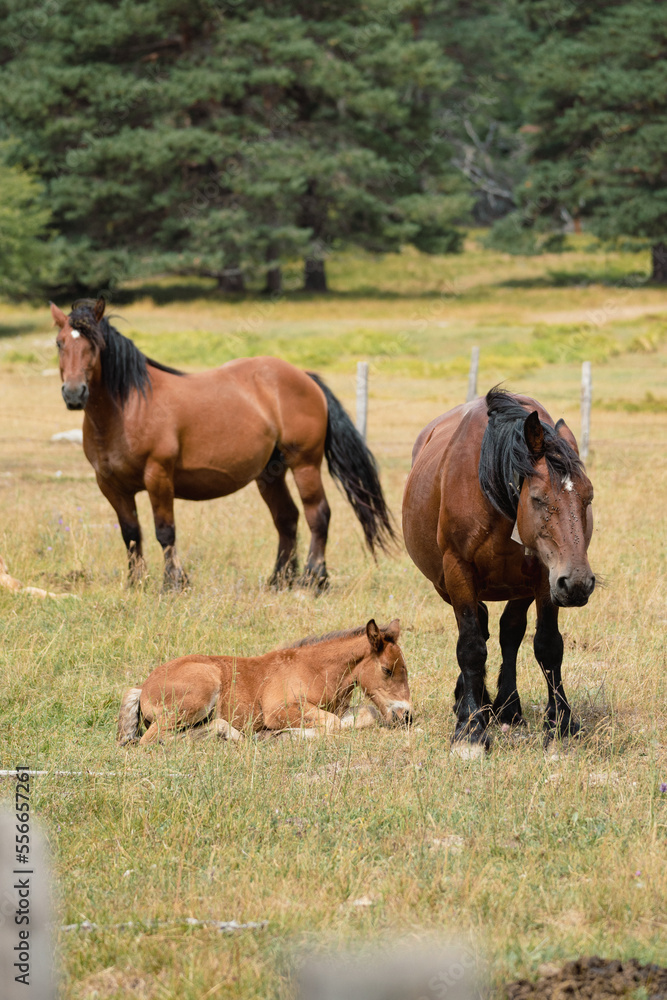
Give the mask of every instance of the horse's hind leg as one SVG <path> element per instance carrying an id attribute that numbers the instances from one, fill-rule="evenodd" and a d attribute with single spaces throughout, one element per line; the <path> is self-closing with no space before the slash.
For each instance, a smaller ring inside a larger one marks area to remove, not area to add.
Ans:
<path id="1" fill-rule="evenodd" d="M 325 559 L 325 554 L 330 518 L 330 510 L 324 491 L 319 464 L 312 463 L 292 467 L 294 478 L 303 504 L 305 516 L 311 532 L 311 540 L 307 560 L 300 583 L 305 586 L 310 586 L 322 590 L 328 586 L 328 576 Z"/>
<path id="2" fill-rule="evenodd" d="M 296 541 L 297 537 L 298 510 L 292 499 L 285 480 L 287 468 L 280 452 L 276 449 L 270 461 L 257 480 L 260 495 L 269 508 L 279 536 L 277 560 L 268 584 L 278 587 L 282 584 L 290 585 L 296 575 L 297 567 Z"/>
<path id="3" fill-rule="evenodd" d="M 208 722 L 187 731 L 185 735 L 189 736 L 190 740 L 197 741 L 209 738 L 217 738 L 236 742 L 242 738 L 242 733 L 225 720 L 221 718 L 215 718 Z"/>
<path id="4" fill-rule="evenodd" d="M 177 712 L 166 710 L 155 711 L 153 720 L 139 741 L 139 745 L 143 746 L 166 741 L 164 739 L 173 739 L 176 731 L 177 723 Z"/>
<path id="5" fill-rule="evenodd" d="M 509 600 L 500 619 L 500 643 L 502 654 L 502 660 L 498 680 L 498 692 L 493 705 L 493 712 L 499 723 L 504 726 L 525 725 L 516 682 L 516 664 L 518 651 L 525 634 L 527 625 L 527 612 L 532 602 L 532 598 Z"/>

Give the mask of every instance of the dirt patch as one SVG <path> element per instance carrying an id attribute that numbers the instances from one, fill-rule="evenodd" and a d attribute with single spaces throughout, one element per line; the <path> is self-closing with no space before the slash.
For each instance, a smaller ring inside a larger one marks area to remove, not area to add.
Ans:
<path id="1" fill-rule="evenodd" d="M 79 984 L 74 994 L 78 1000 L 109 1000 L 116 997 L 132 996 L 138 1000 L 154 1000 L 163 993 L 165 987 L 162 976 L 155 977 L 149 974 L 144 974 L 131 969 L 121 970 L 112 967 L 106 969 L 88 976 Z"/>
<path id="2" fill-rule="evenodd" d="M 511 1000 L 583 1000 L 611 1000 L 615 998 L 640 995 L 649 1000 L 667 1000 L 667 969 L 654 965 L 641 965 L 635 958 L 626 961 L 608 960 L 593 956 L 570 962 L 561 967 L 549 965 L 543 966 L 538 970 L 541 974 L 537 981 L 519 980 L 505 987 L 505 995 Z"/>

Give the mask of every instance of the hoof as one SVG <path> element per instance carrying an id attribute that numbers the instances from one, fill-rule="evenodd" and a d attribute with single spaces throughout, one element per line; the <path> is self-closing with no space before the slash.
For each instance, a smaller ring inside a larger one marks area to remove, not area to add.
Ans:
<path id="1" fill-rule="evenodd" d="M 268 588 L 278 591 L 285 589 L 291 589 L 296 580 L 298 567 L 296 560 L 292 560 L 281 567 L 276 566 L 272 574 L 267 583 Z"/>
<path id="2" fill-rule="evenodd" d="M 528 725 L 525 719 L 521 716 L 517 717 L 516 716 L 510 721 L 500 721 L 500 728 L 502 733 L 512 733 L 521 734 L 527 732 L 528 728 Z"/>
<path id="3" fill-rule="evenodd" d="M 476 743 L 472 744 L 467 742 L 457 742 L 452 743 L 450 751 L 450 756 L 456 756 L 463 760 L 472 760 L 483 759 L 488 751 L 487 747 L 480 743 Z"/>
<path id="4" fill-rule="evenodd" d="M 319 593 L 323 592 L 329 588 L 329 580 L 325 565 L 313 570 L 306 569 L 297 582 L 299 586 L 306 589 L 310 589 Z"/>
<path id="5" fill-rule="evenodd" d="M 578 720 L 571 716 L 568 720 L 562 720 L 558 725 L 552 720 L 546 719 L 544 724 L 545 740 L 545 744 L 554 739 L 559 739 L 564 740 L 569 738 L 580 739 L 583 735 L 582 726 Z"/>
<path id="6" fill-rule="evenodd" d="M 163 582 L 162 589 L 162 593 L 180 593 L 186 590 L 189 585 L 189 578 L 185 572 L 182 572 L 177 575 L 165 575 Z"/>

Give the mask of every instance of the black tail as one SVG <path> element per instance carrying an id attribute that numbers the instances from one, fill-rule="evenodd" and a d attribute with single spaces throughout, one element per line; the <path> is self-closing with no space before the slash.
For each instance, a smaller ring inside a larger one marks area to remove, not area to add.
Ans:
<path id="1" fill-rule="evenodd" d="M 391 543 L 397 540 L 379 479 L 376 462 L 339 400 L 319 376 L 312 372 L 307 372 L 325 394 L 328 410 L 328 419 L 325 443 L 325 453 L 330 474 L 342 487 L 362 527 L 367 545 L 374 557 L 378 546 L 385 552 L 389 551 Z"/>

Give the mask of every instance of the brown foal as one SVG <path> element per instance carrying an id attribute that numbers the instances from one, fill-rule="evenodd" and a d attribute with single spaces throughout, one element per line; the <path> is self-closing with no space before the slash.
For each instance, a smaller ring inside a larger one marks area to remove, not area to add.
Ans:
<path id="1" fill-rule="evenodd" d="M 137 741 L 144 746 L 194 726 L 193 736 L 211 735 L 236 740 L 245 732 L 296 730 L 305 737 L 374 724 L 379 714 L 385 723 L 409 725 L 412 713 L 406 665 L 398 641 L 401 626 L 397 619 L 380 629 L 372 618 L 364 627 L 302 640 L 294 645 L 254 657 L 189 655 L 158 666 L 140 688 L 130 688 L 123 697 L 118 720 L 118 739 L 121 745 Z M 350 698 L 357 685 L 375 706 L 362 707 L 357 713 L 349 711 Z"/>

